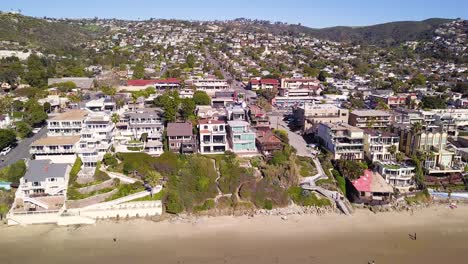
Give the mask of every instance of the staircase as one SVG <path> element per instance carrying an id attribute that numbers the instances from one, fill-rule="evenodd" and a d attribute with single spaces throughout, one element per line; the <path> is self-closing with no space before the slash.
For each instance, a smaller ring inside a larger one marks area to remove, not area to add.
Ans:
<path id="1" fill-rule="evenodd" d="M 39 200 L 35 199 L 31 197 L 24 197 L 23 200 L 24 202 L 28 202 L 36 205 L 42 208 L 47 209 L 49 208 L 48 204 L 45 203 Z"/>

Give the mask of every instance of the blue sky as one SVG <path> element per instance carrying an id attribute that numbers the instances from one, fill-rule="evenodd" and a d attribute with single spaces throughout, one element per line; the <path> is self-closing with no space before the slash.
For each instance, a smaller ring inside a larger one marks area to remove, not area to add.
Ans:
<path id="1" fill-rule="evenodd" d="M 341 25 L 350 26 L 358 26 L 405 20 L 421 20 L 432 17 L 455 18 L 459 17 L 468 19 L 468 1 L 464 0 L 346 0 L 339 1 L 335 0 L 231 0 L 141 0 L 115 0 L 111 1 L 97 0 L 0 0 L 0 10 L 7 11 L 21 9 L 23 14 L 40 17 L 44 16 L 61 18 L 66 17 L 74 18 L 95 17 L 130 19 L 163 18 L 172 18 L 198 20 L 217 20 L 231 19 L 240 17 L 253 18 L 292 23 L 299 23 L 311 27 L 325 27 Z"/>

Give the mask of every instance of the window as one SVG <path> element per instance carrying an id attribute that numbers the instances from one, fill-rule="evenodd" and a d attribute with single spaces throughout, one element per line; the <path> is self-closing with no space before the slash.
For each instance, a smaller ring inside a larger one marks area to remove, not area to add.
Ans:
<path id="1" fill-rule="evenodd" d="M 204 129 L 208 129 L 208 125 L 204 125 Z"/>

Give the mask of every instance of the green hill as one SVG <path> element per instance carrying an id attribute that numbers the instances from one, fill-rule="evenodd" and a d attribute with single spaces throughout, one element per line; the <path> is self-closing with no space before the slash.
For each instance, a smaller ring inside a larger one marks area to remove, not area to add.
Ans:
<path id="1" fill-rule="evenodd" d="M 75 47 L 81 43 L 91 39 L 98 32 L 95 30 L 91 30 L 87 28 L 62 21 L 50 21 L 43 19 L 25 16 L 19 14 L 5 13 L 0 13 L 0 40 L 14 41 L 19 43 L 24 46 L 37 48 L 50 49 L 62 49 L 66 50 Z"/>
<path id="2" fill-rule="evenodd" d="M 433 30 L 441 24 L 452 21 L 452 19 L 433 18 L 422 21 L 405 21 L 393 22 L 369 26 L 359 27 L 335 27 L 320 29 L 303 29 L 308 33 L 318 38 L 323 38 L 335 41 L 348 41 L 365 42 L 371 44 L 381 44 L 385 45 L 414 40 L 428 39 L 432 36 Z"/>

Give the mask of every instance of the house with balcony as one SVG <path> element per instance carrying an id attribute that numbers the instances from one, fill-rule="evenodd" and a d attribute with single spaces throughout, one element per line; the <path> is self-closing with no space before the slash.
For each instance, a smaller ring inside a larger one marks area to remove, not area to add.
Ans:
<path id="1" fill-rule="evenodd" d="M 363 110 L 353 110 L 349 115 L 349 124 L 356 127 L 363 128 L 372 128 L 376 129 L 387 128 L 390 126 L 392 118 L 390 113 L 384 111 L 378 110 L 367 109 Z"/>
<path id="2" fill-rule="evenodd" d="M 414 177 L 415 175 L 415 166 L 409 165 L 402 163 L 402 164 L 391 162 L 376 162 L 376 169 L 383 177 L 386 181 L 388 183 L 401 192 L 408 192 L 411 187 L 415 187 Z"/>
<path id="3" fill-rule="evenodd" d="M 63 163 L 74 164 L 76 157 L 77 145 L 80 139 L 80 136 L 46 136 L 35 141 L 31 144 L 30 149 L 30 154 L 37 160 L 50 160 L 54 163 Z"/>
<path id="4" fill-rule="evenodd" d="M 191 122 L 185 122 L 181 123 L 167 123 L 167 134 L 169 149 L 174 152 L 181 153 L 197 153 L 197 146 L 196 139 L 193 133 L 193 128 Z"/>
<path id="5" fill-rule="evenodd" d="M 275 135 L 271 129 L 265 130 L 261 129 L 263 130 L 257 130 L 256 133 L 256 145 L 259 151 L 264 155 L 270 155 L 272 152 L 283 149 L 283 144 L 280 138 L 276 135 Z"/>
<path id="6" fill-rule="evenodd" d="M 346 187 L 348 199 L 353 203 L 371 205 L 382 205 L 390 203 L 394 192 L 392 186 L 386 182 L 380 173 L 373 171 L 369 170 L 365 170 L 363 175 L 356 179 L 351 181 L 350 184 L 347 181 Z"/>
<path id="7" fill-rule="evenodd" d="M 317 132 L 317 136 L 322 145 L 331 152 L 332 152 L 334 159 L 360 160 L 364 159 L 364 132 L 362 129 L 354 127 L 346 123 L 320 123 Z"/>
<path id="8" fill-rule="evenodd" d="M 80 140 L 78 143 L 78 147 L 77 152 L 83 163 L 84 168 L 92 168 L 96 167 L 97 163 L 103 159 L 104 154 L 108 152 L 112 146 L 115 129 L 115 124 L 111 121 L 110 114 L 102 112 L 90 113 L 83 122 L 83 127 L 81 131 Z"/>
<path id="9" fill-rule="evenodd" d="M 301 105 L 293 107 L 293 111 L 294 123 L 297 127 L 301 128 L 305 134 L 315 133 L 320 123 L 348 123 L 348 118 L 349 110 L 347 109 L 341 108 L 333 104 L 317 104 L 315 102 L 311 103 L 305 103 Z"/>
<path id="10" fill-rule="evenodd" d="M 226 107 L 226 116 L 227 120 L 246 120 L 246 109 L 241 104 L 237 104 L 229 107 Z"/>
<path id="11" fill-rule="evenodd" d="M 104 97 L 86 102 L 85 107 L 90 110 L 93 111 L 99 112 L 100 111 L 112 111 L 116 109 L 116 104 L 111 98 L 107 97 Z"/>
<path id="12" fill-rule="evenodd" d="M 135 111 L 125 113 L 124 116 L 128 123 L 128 131 L 131 132 L 133 139 L 142 141 L 144 144 L 144 151 L 151 155 L 159 155 L 163 153 L 163 142 L 164 122 L 163 113 L 162 109 L 158 108 L 148 108 L 144 109 L 139 109 Z"/>
<path id="13" fill-rule="evenodd" d="M 57 115 L 47 120 L 48 136 L 75 136 L 80 135 L 83 125 L 84 120 L 89 112 L 79 109 L 76 110 L 70 110 L 66 112 Z"/>
<path id="14" fill-rule="evenodd" d="M 230 147 L 233 152 L 239 154 L 256 154 L 257 152 L 255 137 L 255 132 L 251 128 L 249 123 L 245 121 L 241 120 L 232 120 L 228 122 L 228 138 Z"/>
<path id="15" fill-rule="evenodd" d="M 69 173 L 71 168 L 70 165 L 62 163 L 54 163 L 49 160 L 31 160 L 27 162 L 27 170 L 24 176 L 20 179 L 20 183 L 16 192 L 14 201 L 10 212 L 11 214 L 20 213 L 36 212 L 53 213 L 58 213 L 63 206 L 65 202 Z"/>
<path id="16" fill-rule="evenodd" d="M 256 105 L 249 105 L 248 108 L 248 113 L 249 119 L 252 124 L 255 128 L 265 128 L 269 129 L 270 123 L 269 119 L 264 109 Z"/>
<path id="17" fill-rule="evenodd" d="M 400 138 L 397 134 L 388 132 L 370 129 L 364 129 L 364 148 L 365 158 L 372 163 L 378 161 L 391 161 L 395 160 L 395 153 L 398 151 Z"/>
<path id="18" fill-rule="evenodd" d="M 227 138 L 226 129 L 226 125 L 225 121 L 220 120 L 208 119 L 201 119 L 198 124 L 199 136 L 199 149 L 200 153 L 205 154 L 218 154 L 223 153 L 229 149 Z"/>

